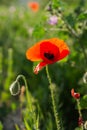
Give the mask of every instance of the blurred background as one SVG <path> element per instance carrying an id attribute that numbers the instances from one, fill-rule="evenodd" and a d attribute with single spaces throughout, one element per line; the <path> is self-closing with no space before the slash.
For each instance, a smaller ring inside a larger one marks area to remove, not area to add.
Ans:
<path id="1" fill-rule="evenodd" d="M 62 39 L 66 42 L 70 49 L 70 54 L 67 58 L 49 66 L 49 71 L 53 82 L 56 86 L 55 91 L 56 95 L 57 109 L 59 113 L 60 120 L 63 127 L 62 130 L 80 130 L 78 127 L 78 117 L 79 117 L 77 108 L 76 104 L 76 100 L 71 97 L 71 89 L 74 88 L 76 92 L 78 92 L 82 95 L 80 100 L 83 119 L 85 122 L 87 119 L 87 75 L 85 75 L 87 68 L 87 0 L 60 0 L 62 1 L 57 0 L 53 0 L 53 2 L 48 0 L 43 1 L 39 0 L 35 1 L 39 4 L 39 8 L 35 12 L 28 4 L 33 1 L 27 0 L 0 0 L 0 130 L 26 130 L 23 120 L 25 116 L 29 120 L 31 118 L 26 109 L 27 107 L 26 103 L 25 92 L 21 99 L 21 94 L 16 96 L 12 96 L 9 90 L 10 86 L 15 80 L 18 75 L 21 74 L 25 76 L 28 84 L 29 89 L 29 93 L 30 93 L 34 103 L 33 104 L 34 106 L 38 106 L 39 120 L 39 128 L 42 130 L 56 130 L 56 128 L 52 109 L 50 93 L 48 88 L 49 84 L 46 76 L 45 67 L 37 76 L 33 72 L 33 67 L 38 63 L 32 63 L 26 59 L 26 50 L 31 46 L 37 42 L 41 40 L 56 37 Z M 15 128 L 13 124 L 18 124 L 19 129 Z M 56 16 L 57 20 L 52 19 L 52 16 Z M 37 130 L 32 128 L 28 130 Z M 21 80 L 21 84 L 24 85 L 24 84 Z M 83 80 L 85 77 L 85 82 Z"/>

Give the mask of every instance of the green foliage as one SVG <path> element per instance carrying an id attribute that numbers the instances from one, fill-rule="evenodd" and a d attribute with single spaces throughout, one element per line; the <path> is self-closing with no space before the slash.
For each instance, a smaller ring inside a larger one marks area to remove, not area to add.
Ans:
<path id="1" fill-rule="evenodd" d="M 81 20 L 82 21 L 87 19 L 87 12 L 83 12 L 78 16 L 78 20 Z"/>
<path id="2" fill-rule="evenodd" d="M 15 125 L 16 130 L 20 130 L 18 126 L 19 125 Z"/>
<path id="3" fill-rule="evenodd" d="M 87 109 L 87 95 L 84 95 L 81 100 L 81 109 Z"/>
<path id="4" fill-rule="evenodd" d="M 0 5 L 6 5 L 6 6 L 10 5 L 14 2 L 16 2 L 16 0 L 10 0 L 12 1 L 4 0 L 0 0 Z"/>
<path id="5" fill-rule="evenodd" d="M 0 123 L 0 130 L 3 130 L 3 126 L 1 122 Z"/>
<path id="6" fill-rule="evenodd" d="M 54 9 L 58 9 L 59 6 L 60 8 L 60 1 L 58 0 L 52 0 L 52 6 Z"/>

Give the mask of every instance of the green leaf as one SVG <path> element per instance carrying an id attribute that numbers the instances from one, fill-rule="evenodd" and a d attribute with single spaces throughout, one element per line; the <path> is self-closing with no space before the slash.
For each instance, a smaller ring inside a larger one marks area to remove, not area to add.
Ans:
<path id="1" fill-rule="evenodd" d="M 82 99 L 87 100 L 87 94 L 82 97 L 84 98 Z"/>
<path id="2" fill-rule="evenodd" d="M 31 129 L 27 121 L 25 120 L 27 119 L 24 119 L 24 123 L 25 123 L 26 130 L 31 130 Z"/>
<path id="3" fill-rule="evenodd" d="M 0 130 L 3 130 L 3 126 L 1 122 L 0 123 Z"/>
<path id="4" fill-rule="evenodd" d="M 74 17 L 73 14 L 69 14 L 66 18 L 67 24 L 70 24 L 71 27 L 74 27 L 75 26 L 75 22 L 76 22 Z"/>
<path id="5" fill-rule="evenodd" d="M 78 20 L 87 20 L 87 12 L 85 12 L 81 13 L 78 17 Z"/>
<path id="6" fill-rule="evenodd" d="M 41 25 L 36 25 L 35 27 L 32 35 L 37 38 L 40 38 L 44 36 L 45 34 L 45 30 L 43 26 Z"/>
<path id="7" fill-rule="evenodd" d="M 78 127 L 76 128 L 74 129 L 76 130 L 83 130 L 79 127 Z"/>
<path id="8" fill-rule="evenodd" d="M 87 109 L 87 94 L 85 95 L 84 95 L 80 102 L 81 106 L 81 109 Z"/>
<path id="9" fill-rule="evenodd" d="M 55 9 L 57 8 L 57 10 L 60 5 L 60 1 L 58 0 L 53 0 L 52 3 L 54 9 Z"/>
<path id="10" fill-rule="evenodd" d="M 20 130 L 17 124 L 15 124 L 15 126 L 16 130 Z"/>

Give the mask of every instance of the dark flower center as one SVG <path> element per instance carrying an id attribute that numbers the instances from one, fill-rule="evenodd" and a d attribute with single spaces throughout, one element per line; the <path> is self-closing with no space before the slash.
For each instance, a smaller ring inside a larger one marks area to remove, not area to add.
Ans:
<path id="1" fill-rule="evenodd" d="M 47 59 L 52 60 L 54 57 L 54 55 L 49 53 L 44 53 L 44 55 Z"/>

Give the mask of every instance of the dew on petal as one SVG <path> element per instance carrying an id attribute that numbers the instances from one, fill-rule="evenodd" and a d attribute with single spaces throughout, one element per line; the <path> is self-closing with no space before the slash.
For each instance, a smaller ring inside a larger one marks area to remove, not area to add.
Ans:
<path id="1" fill-rule="evenodd" d="M 9 90 L 10 90 L 11 95 L 16 96 L 20 93 L 20 85 L 18 81 L 14 81 L 10 86 Z"/>

